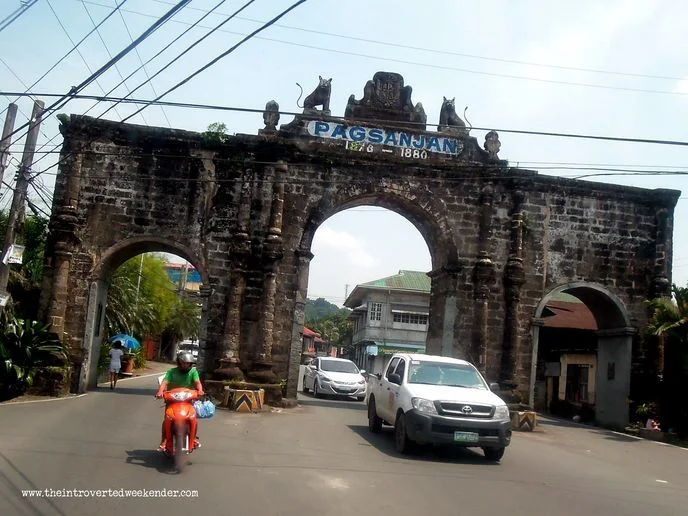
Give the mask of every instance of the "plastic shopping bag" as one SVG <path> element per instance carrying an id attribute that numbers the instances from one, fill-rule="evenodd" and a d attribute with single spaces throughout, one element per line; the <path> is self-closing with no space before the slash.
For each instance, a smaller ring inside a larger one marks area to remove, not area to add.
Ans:
<path id="1" fill-rule="evenodd" d="M 198 418 L 208 418 L 212 417 L 215 413 L 215 405 L 209 400 L 202 402 L 200 400 L 196 400 L 193 405 L 196 412 Z"/>

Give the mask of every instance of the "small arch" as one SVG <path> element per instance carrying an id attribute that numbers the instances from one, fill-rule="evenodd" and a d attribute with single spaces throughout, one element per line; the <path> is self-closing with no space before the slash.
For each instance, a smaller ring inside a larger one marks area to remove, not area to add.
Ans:
<path id="1" fill-rule="evenodd" d="M 88 297 L 83 344 L 86 358 L 83 365 L 79 382 L 79 392 L 84 392 L 89 388 L 95 388 L 97 383 L 97 367 L 102 341 L 105 336 L 103 331 L 106 306 L 109 284 L 113 273 L 125 262 L 135 256 L 147 253 L 155 252 L 169 253 L 182 257 L 192 264 L 200 274 L 203 284 L 208 285 L 208 275 L 204 264 L 188 246 L 180 242 L 165 238 L 145 235 L 125 239 L 111 246 L 100 255 L 96 264 L 92 271 L 88 293 Z"/>
<path id="2" fill-rule="evenodd" d="M 112 272 L 133 256 L 151 252 L 161 252 L 173 254 L 182 257 L 192 264 L 200 274 L 204 284 L 208 284 L 208 275 L 205 265 L 191 248 L 180 242 L 157 236 L 144 235 L 128 238 L 113 245 L 103 252 L 98 263 L 94 269 L 93 274 L 95 278 L 108 279 Z"/>
<path id="3" fill-rule="evenodd" d="M 591 311 L 597 323 L 598 330 L 627 328 L 631 326 L 627 311 L 622 301 L 605 287 L 596 283 L 580 281 L 561 285 L 549 291 L 542 299 L 536 309 L 534 316 L 536 320 L 541 318 L 546 305 L 558 294 L 567 293 L 581 300 Z"/>
<path id="4" fill-rule="evenodd" d="M 580 368 L 589 368 L 584 377 L 589 380 L 580 380 L 586 384 L 594 382 L 594 390 L 590 391 L 586 390 L 592 397 L 581 398 L 590 406 L 594 407 L 596 421 L 604 426 L 615 428 L 623 428 L 627 423 L 629 418 L 627 401 L 630 391 L 632 356 L 632 342 L 635 331 L 631 324 L 626 308 L 621 300 L 606 287 L 592 282 L 578 281 L 560 285 L 552 289 L 542 298 L 535 311 L 531 332 L 532 342 L 531 373 L 529 404 L 534 407 L 538 360 L 547 356 L 541 354 L 540 341 L 541 328 L 545 325 L 545 320 L 542 316 L 546 306 L 559 294 L 568 294 L 577 298 L 587 307 L 595 321 L 597 328 L 593 330 L 576 330 L 574 325 L 570 331 L 586 331 L 594 340 L 581 348 L 582 340 L 573 349 L 565 346 L 559 350 L 560 372 L 547 375 L 555 378 L 556 391 L 561 392 L 561 377 L 566 382 L 565 389 L 568 393 L 568 373 L 563 367 L 573 368 L 575 375 Z M 587 360 L 588 365 L 569 365 L 572 358 L 576 359 L 575 363 L 582 363 Z M 558 395 L 552 392 L 553 399 L 560 399 Z M 559 401 L 569 401 L 568 394 L 565 399 Z M 547 393 L 551 387 L 547 382 Z M 586 349 L 582 356 L 580 349 Z"/>

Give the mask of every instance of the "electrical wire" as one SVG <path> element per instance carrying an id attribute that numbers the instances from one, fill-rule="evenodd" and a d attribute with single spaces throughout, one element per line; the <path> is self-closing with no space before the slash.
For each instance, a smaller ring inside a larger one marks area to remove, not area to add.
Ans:
<path id="1" fill-rule="evenodd" d="M 664 76 L 586 68 L 547 64 L 520 60 L 507 59 L 428 48 L 360 37 L 304 28 L 285 24 L 275 24 L 276 27 L 313 34 L 321 35 L 365 43 L 436 54 L 441 55 L 459 57 L 503 63 L 554 69 L 629 77 L 644 78 L 664 80 L 680 81 L 685 79 L 685 77 Z M 238 17 L 238 19 L 258 24 L 264 23 L 264 21 L 245 17 Z M 166 5 L 172 4 L 167 0 L 154 0 L 155 2 Z M 207 12 L 202 8 L 190 6 L 189 9 L 201 12 Z"/>
<path id="2" fill-rule="evenodd" d="M 145 74 L 149 81 L 153 94 L 157 95 L 156 90 L 151 80 L 140 53 L 137 46 L 134 50 L 143 68 Z M 130 30 L 127 22 L 122 11 L 118 10 L 122 21 L 131 42 L 133 42 L 134 38 Z M 173 128 L 164 108 L 161 105 L 160 109 L 168 125 L 168 127 Z M 86 9 L 86 5 L 82 0 L 82 3 Z"/>
<path id="3" fill-rule="evenodd" d="M 76 50 L 78 46 L 86 40 L 90 35 L 94 33 L 96 29 L 95 28 L 89 32 L 64 55 L 45 72 L 30 86 L 26 88 L 26 91 L 34 87 L 72 53 Z M 98 28 L 104 24 L 108 19 L 116 13 L 117 9 L 130 0 L 122 0 L 117 6 L 114 11 L 113 9 L 98 25 Z M 20 99 L 18 98 L 13 102 L 16 102 Z M 0 114 L 4 113 L 5 109 Z"/>
<path id="4" fill-rule="evenodd" d="M 298 43 L 292 41 L 265 37 L 255 37 L 260 40 L 319 51 L 368 59 L 422 67 L 434 69 L 453 71 L 470 74 L 529 81 L 551 84 L 574 86 L 632 92 L 643 93 L 686 96 L 688 92 L 648 89 L 618 86 L 540 78 L 492 72 L 420 62 L 391 58 L 336 49 L 313 45 Z M 240 36 L 246 33 L 224 30 L 222 32 Z M 125 10 L 131 13 L 149 17 L 152 15 L 135 11 Z M 175 20 L 176 23 L 186 23 L 179 20 Z M 88 2 L 97 5 L 95 2 Z"/>
<path id="5" fill-rule="evenodd" d="M 113 57 L 107 44 L 104 39 L 100 30 L 96 28 L 96 32 L 106 51 L 110 59 Z M 124 83 L 124 85 L 127 91 L 130 92 L 122 73 L 117 64 L 115 64 L 114 67 L 120 78 Z M 91 22 L 95 28 L 96 24 L 86 4 L 82 2 L 82 5 L 87 14 L 87 15 Z M 145 118 L 143 115 L 141 117 L 144 123 L 147 127 L 149 125 Z M 101 85 L 101 89 L 106 96 L 107 94 Z M 133 49 L 138 52 L 137 48 Z M 133 41 L 133 38 L 130 39 Z"/>
<path id="6" fill-rule="evenodd" d="M 59 26 L 60 26 L 72 45 L 75 47 L 78 54 L 89 72 L 89 73 L 93 74 L 93 71 L 82 53 L 76 46 L 69 33 L 51 4 L 50 0 L 46 0 L 48 6 L 52 12 L 58 22 Z M 105 95 L 105 90 L 99 81 L 95 79 L 96 84 Z M 116 109 L 115 112 L 117 116 L 121 121 L 122 117 Z M 95 28 L 95 22 L 94 27 L 99 36 L 101 34 L 96 26 Z M 106 45 L 106 51 L 110 54 L 109 50 Z M 110 55 L 110 60 L 113 57 Z M 114 66 L 116 69 L 116 64 Z M 101 39 L 102 42 L 102 36 Z"/>
<path id="7" fill-rule="evenodd" d="M 586 139 L 633 143 L 640 143 L 677 146 L 688 146 L 688 141 L 641 138 L 620 137 L 579 133 L 564 133 L 541 131 L 534 131 L 518 129 L 493 128 L 483 127 L 472 127 L 472 130 L 485 131 L 490 131 L 494 130 L 498 132 L 542 136 Z M 174 102 L 167 101 L 139 99 L 130 99 L 118 97 L 107 97 L 91 95 L 80 95 L 76 94 L 71 97 L 77 99 L 90 99 L 105 102 L 128 103 L 150 105 L 161 105 L 173 107 L 254 113 L 264 113 L 264 109 L 214 105 L 206 104 Z M 28 93 L 22 94 L 15 92 L 8 92 L 0 91 L 0 95 L 31 95 L 39 97 L 48 97 L 59 96 L 59 94 L 43 93 Z M 318 119 L 317 115 L 306 115 L 302 113 L 279 110 L 276 114 L 297 116 L 307 119 Z M 379 119 L 361 121 L 370 124 L 375 123 L 384 124 L 399 124 L 400 121 Z M 405 125 L 412 125 L 437 126 L 440 124 L 404 122 Z M 344 119 L 334 119 L 339 122 L 352 123 Z"/>
<path id="8" fill-rule="evenodd" d="M 174 91 L 204 71 L 212 66 L 258 34 L 272 25 L 302 4 L 308 0 L 299 0 L 289 7 L 248 35 L 240 41 L 221 54 L 175 85 L 162 94 L 157 97 L 154 101 L 158 101 L 163 97 Z M 131 115 L 122 121 L 125 122 L 142 111 L 152 103 L 150 100 L 149 103 L 135 112 L 134 115 Z"/>
<path id="9" fill-rule="evenodd" d="M 156 77 L 164 71 L 199 44 L 215 32 L 221 27 L 233 19 L 237 15 L 251 5 L 256 0 L 249 0 L 240 8 L 214 28 L 187 48 L 147 80 L 138 85 L 130 94 L 132 94 Z M 119 103 L 115 103 L 109 108 L 98 116 L 97 118 L 101 118 L 117 105 Z M 171 91 L 170 89 L 164 94 L 158 96 L 156 93 L 156 100 L 158 100 Z M 140 112 L 140 111 L 137 112 L 122 121 L 124 122 Z M 223 0 L 215 6 L 218 7 L 225 1 Z M 128 98 L 129 94 L 123 98 Z"/>
<path id="10" fill-rule="evenodd" d="M 0 21 L 0 32 L 7 28 L 30 8 L 36 4 L 38 0 L 29 0 L 29 3 L 24 3 L 16 10 L 5 18 L 4 20 Z"/>
<path id="11" fill-rule="evenodd" d="M 60 109 L 70 101 L 74 95 L 78 93 L 92 83 L 141 42 L 146 39 L 169 20 L 178 12 L 186 6 L 191 0 L 180 0 L 180 2 L 161 17 L 133 42 L 126 47 L 112 59 L 106 63 L 94 73 L 83 81 L 77 86 L 73 86 L 69 92 L 61 97 L 50 106 L 44 110 L 43 115 L 45 117 L 49 115 L 51 111 L 55 111 Z M 29 122 L 16 129 L 7 136 L 12 136 L 29 126 Z M 25 134 L 24 135 L 28 134 L 28 130 Z"/>

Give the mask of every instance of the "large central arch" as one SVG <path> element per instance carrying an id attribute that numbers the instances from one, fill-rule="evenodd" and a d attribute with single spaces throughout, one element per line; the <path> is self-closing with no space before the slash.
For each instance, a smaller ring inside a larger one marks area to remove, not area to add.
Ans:
<path id="1" fill-rule="evenodd" d="M 624 306 L 628 321 L 600 324 L 609 332 L 645 324 L 645 299 L 669 294 L 674 206 L 680 193 L 561 179 L 511 167 L 499 157 L 499 135 L 491 130 L 480 144 L 447 102 L 443 104 L 438 130 L 430 130 L 422 106 L 411 102 L 411 90 L 398 74 L 379 72 L 366 84 L 361 101 L 351 95 L 343 118 L 313 107 L 280 127 L 277 103 L 268 101 L 264 115 L 265 127 L 255 135 L 234 135 L 221 142 L 197 133 L 124 124 L 78 116 L 60 117 L 64 142 L 54 196 L 42 306 L 44 317 L 75 352 L 75 365 L 85 367 L 97 344 L 90 327 L 103 292 L 102 282 L 115 263 L 135 250 L 146 249 L 172 252 L 190 260 L 203 274 L 207 318 L 199 366 L 206 376 L 220 383 L 231 379 L 262 383 L 288 379 L 288 395 L 295 395 L 300 356 L 311 241 L 316 228 L 331 214 L 361 204 L 375 204 L 402 214 L 416 226 L 428 244 L 432 259 L 428 352 L 469 358 L 514 399 L 528 400 L 533 366 L 532 318 L 541 300 L 553 289 L 583 281 L 609 289 L 606 298 L 593 288 L 570 287 L 603 313 L 612 298 Z M 88 374 L 81 370 L 79 388 L 84 390 Z M 612 335 L 608 333 L 606 349 L 612 349 Z M 609 402 L 617 409 L 620 396 Z"/>

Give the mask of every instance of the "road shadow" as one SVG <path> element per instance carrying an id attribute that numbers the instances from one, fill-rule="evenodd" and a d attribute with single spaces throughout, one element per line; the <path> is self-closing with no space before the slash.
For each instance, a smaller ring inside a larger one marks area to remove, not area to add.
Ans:
<path id="1" fill-rule="evenodd" d="M 138 450 L 126 450 L 127 456 L 125 462 L 128 464 L 144 467 L 145 468 L 154 469 L 160 473 L 173 475 L 178 473 L 173 466 L 173 461 L 163 453 L 152 449 L 140 449 Z M 192 463 L 190 456 L 187 459 L 187 465 Z"/>
<path id="2" fill-rule="evenodd" d="M 329 397 L 316 398 L 311 394 L 299 393 L 298 403 L 303 406 L 314 406 L 330 408 L 339 408 L 366 411 L 367 407 L 363 401 L 358 401 L 354 398 L 339 398 Z"/>
<path id="3" fill-rule="evenodd" d="M 391 457 L 415 461 L 436 462 L 477 465 L 484 466 L 494 466 L 500 464 L 486 460 L 481 450 L 474 448 L 466 448 L 451 446 L 416 445 L 415 449 L 408 455 L 402 455 L 395 450 L 393 430 L 391 427 L 383 426 L 382 432 L 378 434 L 371 433 L 368 426 L 358 425 L 347 425 L 353 432 L 361 437 L 371 446 Z"/>
<path id="4" fill-rule="evenodd" d="M 112 390 L 108 387 L 98 387 L 96 391 L 105 393 L 109 392 L 115 395 L 121 394 L 128 395 L 144 395 L 154 397 L 156 392 L 157 392 L 157 388 L 153 387 L 147 388 L 135 387 L 119 386 Z"/>
<path id="5" fill-rule="evenodd" d="M 583 423 L 571 422 L 560 419 L 554 419 L 550 417 L 544 417 L 540 416 L 538 419 L 538 425 L 541 425 L 546 428 L 547 426 L 585 430 L 608 440 L 626 443 L 632 443 L 641 442 L 647 440 L 638 437 L 618 432 L 598 426 L 592 423 Z"/>

